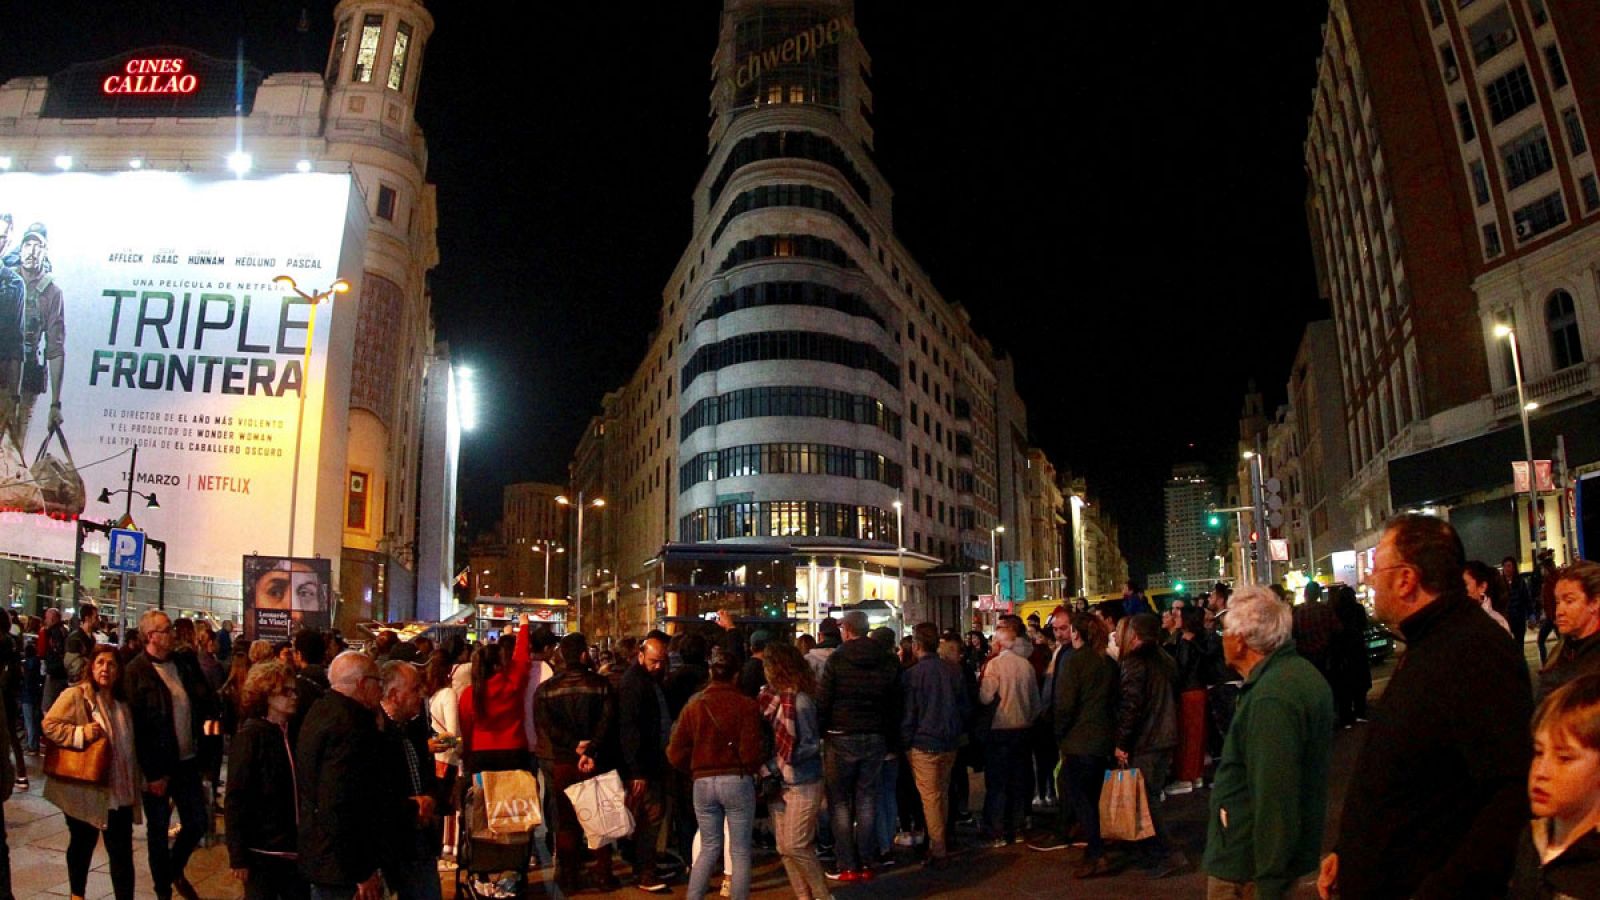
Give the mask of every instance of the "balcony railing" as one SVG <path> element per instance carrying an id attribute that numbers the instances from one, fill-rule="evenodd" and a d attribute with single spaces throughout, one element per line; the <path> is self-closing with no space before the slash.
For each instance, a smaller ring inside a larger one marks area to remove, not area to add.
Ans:
<path id="1" fill-rule="evenodd" d="M 1560 370 L 1540 380 L 1525 384 L 1524 389 L 1527 400 L 1545 405 L 1590 392 L 1600 392 L 1600 361 L 1591 361 Z M 1494 394 L 1492 410 L 1495 417 L 1515 415 L 1517 411 L 1517 390 L 1513 387 Z"/>

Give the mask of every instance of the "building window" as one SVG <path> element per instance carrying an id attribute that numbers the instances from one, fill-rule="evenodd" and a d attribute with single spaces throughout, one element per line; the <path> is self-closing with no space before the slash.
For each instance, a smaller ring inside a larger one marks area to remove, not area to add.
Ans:
<path id="1" fill-rule="evenodd" d="M 1488 105 L 1491 122 L 1497 125 L 1503 122 L 1521 110 L 1533 104 L 1536 98 L 1526 65 L 1519 66 L 1487 85 L 1484 90 Z"/>
<path id="2" fill-rule="evenodd" d="M 1456 104 L 1456 114 L 1463 142 L 1468 144 L 1476 139 L 1475 129 L 1472 119 L 1469 105 L 1464 100 Z"/>
<path id="3" fill-rule="evenodd" d="M 391 222 L 394 218 L 397 198 L 397 192 L 393 188 L 386 185 L 380 185 L 377 200 L 377 216 Z"/>
<path id="4" fill-rule="evenodd" d="M 1505 165 L 1508 187 L 1513 189 L 1552 169 L 1553 161 L 1544 126 L 1536 126 L 1515 139 L 1501 146 L 1500 152 Z"/>
<path id="5" fill-rule="evenodd" d="M 796 258 L 813 259 L 848 269 L 856 269 L 857 265 L 851 256 L 835 242 L 824 238 L 806 234 L 794 235 L 766 235 L 739 242 L 731 250 L 718 269 L 718 275 L 738 265 L 757 260 Z"/>
<path id="6" fill-rule="evenodd" d="M 353 19 L 347 16 L 339 25 L 336 34 L 325 81 L 329 84 L 333 84 L 336 80 L 342 65 L 343 57 L 348 45 Z"/>
<path id="7" fill-rule="evenodd" d="M 1529 0 L 1529 5 L 1531 17 L 1535 27 L 1542 27 L 1548 20 L 1548 15 L 1546 7 L 1545 0 Z"/>
<path id="8" fill-rule="evenodd" d="M 846 153 L 825 136 L 807 131 L 785 131 L 781 132 L 761 132 L 743 139 L 733 147 L 708 192 L 708 206 L 714 205 L 731 176 L 737 169 L 763 160 L 777 158 L 797 158 L 818 162 L 838 170 L 866 204 L 870 204 L 870 188 Z"/>
<path id="9" fill-rule="evenodd" d="M 1520 209 L 1513 212 L 1513 219 L 1517 236 L 1521 240 L 1528 240 L 1542 233 L 1565 223 L 1567 219 L 1560 192 L 1556 191 L 1549 194 Z"/>
<path id="10" fill-rule="evenodd" d="M 887 325 L 883 317 L 859 294 L 848 293 L 824 284 L 795 281 L 779 281 L 750 284 L 715 298 L 698 321 L 703 322 L 741 310 L 767 306 L 807 306 L 834 310 L 852 316 L 869 319 L 885 329 Z"/>
<path id="11" fill-rule="evenodd" d="M 820 210 L 840 219 L 864 245 L 870 245 L 870 235 L 841 199 L 830 191 L 808 185 L 788 184 L 778 184 L 756 187 L 739 195 L 724 213 L 711 238 L 713 244 L 720 238 L 726 228 L 735 217 L 749 211 L 777 207 L 799 207 Z"/>
<path id="12" fill-rule="evenodd" d="M 373 71 L 375 66 L 383 24 L 383 16 L 379 14 L 368 14 L 364 17 L 355 64 L 352 74 L 352 81 L 358 83 L 370 83 L 373 79 Z"/>
<path id="13" fill-rule="evenodd" d="M 1580 189 L 1584 198 L 1585 210 L 1591 213 L 1600 207 L 1600 188 L 1597 184 L 1595 175 L 1591 173 L 1583 176 L 1579 180 Z"/>
<path id="14" fill-rule="evenodd" d="M 1468 38 L 1474 60 L 1480 66 L 1517 40 L 1516 31 L 1511 19 L 1510 12 L 1504 4 L 1483 16 L 1468 29 Z"/>
<path id="15" fill-rule="evenodd" d="M 1588 151 L 1587 144 L 1584 132 L 1575 107 L 1570 107 L 1562 111 L 1562 119 L 1568 138 L 1568 142 L 1573 155 L 1581 155 Z"/>
<path id="16" fill-rule="evenodd" d="M 1545 312 L 1548 331 L 1550 338 L 1554 368 L 1558 370 L 1579 364 L 1584 359 L 1574 302 L 1571 294 L 1564 290 L 1557 290 L 1547 299 Z"/>
<path id="17" fill-rule="evenodd" d="M 368 518 L 370 478 L 369 473 L 351 470 L 348 477 L 347 506 L 345 528 L 350 530 L 365 531 L 368 526 Z"/>
<path id="18" fill-rule="evenodd" d="M 1425 0 L 1431 26 L 1438 27 L 1444 23 L 1444 19 L 1441 6 L 1439 0 Z"/>
<path id="19" fill-rule="evenodd" d="M 1446 83 L 1455 83 L 1459 78 L 1459 70 L 1453 47 L 1448 43 L 1438 46 Z"/>
<path id="20" fill-rule="evenodd" d="M 1497 226 L 1491 223 L 1483 226 L 1482 231 L 1486 258 L 1493 258 L 1502 254 L 1502 247 Z"/>
<path id="21" fill-rule="evenodd" d="M 1470 164 L 1470 172 L 1477 206 L 1481 206 L 1490 202 L 1490 194 L 1484 166 L 1481 160 L 1473 160 Z"/>
<path id="22" fill-rule="evenodd" d="M 741 363 L 780 360 L 810 360 L 830 363 L 875 373 L 889 386 L 899 388 L 901 376 L 898 366 L 876 346 L 833 335 L 802 331 L 772 331 L 738 335 L 699 349 L 686 364 L 681 377 L 682 389 L 687 389 L 699 375 Z"/>
<path id="23" fill-rule="evenodd" d="M 1569 83 L 1558 47 L 1552 43 L 1544 48 L 1544 53 L 1554 87 L 1558 89 L 1564 87 Z"/>
<path id="24" fill-rule="evenodd" d="M 408 54 L 412 31 L 411 26 L 405 22 L 401 22 L 398 27 L 394 42 L 389 75 L 387 85 L 389 90 L 402 91 L 407 64 L 409 58 Z"/>
<path id="25" fill-rule="evenodd" d="M 902 420 L 898 414 L 886 408 L 881 401 L 869 396 L 812 387 L 776 386 L 738 390 L 700 400 L 681 418 L 680 441 L 700 428 L 751 418 L 774 416 L 781 417 L 818 418 L 875 426 L 898 439 L 902 433 Z"/>

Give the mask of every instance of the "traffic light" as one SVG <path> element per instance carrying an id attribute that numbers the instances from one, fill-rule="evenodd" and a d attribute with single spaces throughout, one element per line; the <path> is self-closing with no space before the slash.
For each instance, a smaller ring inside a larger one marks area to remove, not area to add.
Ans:
<path id="1" fill-rule="evenodd" d="M 1185 585 L 1183 581 L 1179 581 L 1174 583 L 1173 587 L 1175 592 L 1182 594 L 1185 589 Z"/>
<path id="2" fill-rule="evenodd" d="M 1204 526 L 1207 531 L 1214 532 L 1220 532 L 1223 522 L 1221 514 L 1209 511 L 1205 514 L 1204 521 Z"/>

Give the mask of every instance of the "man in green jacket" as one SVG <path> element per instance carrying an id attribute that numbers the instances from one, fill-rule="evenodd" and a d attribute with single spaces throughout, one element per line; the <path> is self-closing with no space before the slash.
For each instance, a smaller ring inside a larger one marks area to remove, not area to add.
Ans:
<path id="1" fill-rule="evenodd" d="M 1334 708 L 1329 685 L 1312 664 L 1298 655 L 1292 636 L 1292 610 L 1264 587 L 1252 586 L 1239 590 L 1230 600 L 1222 637 L 1226 662 L 1246 677 L 1215 775 L 1203 868 L 1208 876 L 1208 900 L 1274 900 L 1291 895 L 1296 879 L 1317 870 L 1324 829 Z"/>

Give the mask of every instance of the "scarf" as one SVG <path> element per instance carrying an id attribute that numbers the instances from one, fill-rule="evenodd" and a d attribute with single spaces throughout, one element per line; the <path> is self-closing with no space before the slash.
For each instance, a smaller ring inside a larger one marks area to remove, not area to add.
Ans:
<path id="1" fill-rule="evenodd" d="M 789 765 L 794 748 L 796 735 L 795 690 L 776 691 L 769 685 L 762 688 L 759 697 L 763 715 L 772 726 L 774 737 L 774 748 L 781 765 Z"/>

